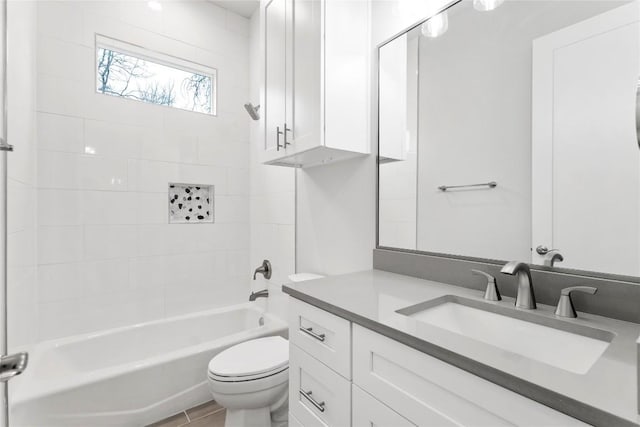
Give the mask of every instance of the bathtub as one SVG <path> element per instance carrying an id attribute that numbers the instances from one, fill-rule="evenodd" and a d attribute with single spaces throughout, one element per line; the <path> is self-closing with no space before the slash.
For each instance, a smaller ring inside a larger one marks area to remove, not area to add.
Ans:
<path id="1" fill-rule="evenodd" d="M 11 426 L 143 426 L 212 399 L 207 387 L 207 364 L 212 357 L 229 346 L 254 338 L 272 335 L 286 336 L 287 331 L 285 322 L 261 311 L 254 302 L 195 313 L 146 323 L 40 343 L 30 351 L 30 363 L 25 373 L 10 382 Z"/>

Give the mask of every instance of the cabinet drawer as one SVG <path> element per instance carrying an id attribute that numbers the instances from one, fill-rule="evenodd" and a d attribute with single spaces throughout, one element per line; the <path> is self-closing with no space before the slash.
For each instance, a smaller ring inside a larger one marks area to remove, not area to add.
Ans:
<path id="1" fill-rule="evenodd" d="M 353 333 L 354 337 L 353 348 L 354 383 L 417 425 L 460 426 L 563 426 L 587 426 L 582 422 L 490 382 L 360 326 L 354 324 Z"/>
<path id="2" fill-rule="evenodd" d="M 345 427 L 350 426 L 351 403 L 350 392 L 350 382 L 339 375 L 295 345 L 290 345 L 289 410 L 301 425 L 307 427 L 322 426 Z"/>
<path id="3" fill-rule="evenodd" d="M 355 385 L 352 385 L 352 397 L 353 427 L 366 427 L 377 426 L 400 427 L 415 427 L 415 425 Z"/>
<path id="4" fill-rule="evenodd" d="M 291 412 L 289 412 L 288 426 L 291 427 L 303 427 L 303 426 Z"/>
<path id="5" fill-rule="evenodd" d="M 289 340 L 346 378 L 351 379 L 351 322 L 298 300 L 291 298 L 290 305 Z"/>

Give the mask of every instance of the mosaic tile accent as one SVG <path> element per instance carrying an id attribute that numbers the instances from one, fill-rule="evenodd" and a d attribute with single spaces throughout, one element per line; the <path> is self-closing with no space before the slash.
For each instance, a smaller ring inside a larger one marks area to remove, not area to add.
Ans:
<path id="1" fill-rule="evenodd" d="M 214 223 L 214 185 L 186 184 L 170 183 L 168 192 L 169 212 L 169 223 L 177 223 L 181 224 L 190 223 Z"/>

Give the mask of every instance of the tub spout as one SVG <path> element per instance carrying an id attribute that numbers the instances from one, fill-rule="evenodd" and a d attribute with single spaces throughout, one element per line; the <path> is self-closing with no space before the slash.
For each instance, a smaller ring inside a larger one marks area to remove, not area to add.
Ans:
<path id="1" fill-rule="evenodd" d="M 262 290 L 256 292 L 252 292 L 249 298 L 249 301 L 254 301 L 258 298 L 264 298 L 268 297 L 269 294 L 267 289 Z"/>

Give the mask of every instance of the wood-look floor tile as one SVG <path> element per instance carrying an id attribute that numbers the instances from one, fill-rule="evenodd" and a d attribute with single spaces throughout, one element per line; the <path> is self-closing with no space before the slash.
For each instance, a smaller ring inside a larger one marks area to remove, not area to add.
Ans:
<path id="1" fill-rule="evenodd" d="M 187 414 L 190 420 L 192 421 L 221 410 L 223 407 L 218 404 L 214 400 L 207 402 L 187 410 Z"/>
<path id="2" fill-rule="evenodd" d="M 184 412 L 180 413 L 150 425 L 147 427 L 178 427 L 187 424 L 188 420 Z"/>
<path id="3" fill-rule="evenodd" d="M 190 427 L 224 427 L 225 420 L 226 416 L 226 410 L 223 409 L 216 412 L 203 417 L 198 419 L 191 422 L 186 426 Z"/>

